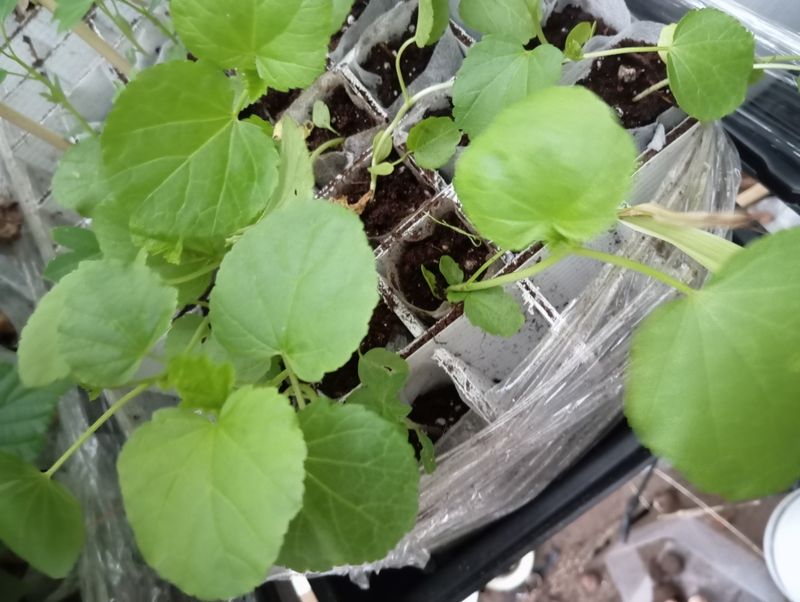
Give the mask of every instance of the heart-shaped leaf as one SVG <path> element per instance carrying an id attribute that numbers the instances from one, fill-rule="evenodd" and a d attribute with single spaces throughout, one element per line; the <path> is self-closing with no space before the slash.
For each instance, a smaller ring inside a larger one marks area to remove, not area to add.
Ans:
<path id="1" fill-rule="evenodd" d="M 324 570 L 337 566 L 375 561 L 385 556 L 414 525 L 418 504 L 419 472 L 413 451 L 403 431 L 398 430 L 395 425 L 360 406 L 333 404 L 323 400 L 311 404 L 298 415 L 308 450 L 303 508 L 292 522 L 280 554 L 279 563 L 299 571 Z"/>
<path id="2" fill-rule="evenodd" d="M 290 204 L 274 212 L 245 234 L 223 261 L 211 299 L 211 318 L 215 336 L 231 354 L 268 364 L 272 356 L 281 355 L 290 368 L 304 381 L 314 382 L 345 364 L 367 333 L 368 323 L 379 296 L 374 257 L 359 219 L 346 209 L 323 201 L 303 201 Z"/>
<path id="3" fill-rule="evenodd" d="M 633 339 L 625 402 L 627 417 L 641 441 L 657 455 L 663 456 L 700 488 L 734 499 L 760 497 L 785 490 L 800 477 L 800 442 L 796 427 L 800 420 L 800 314 L 797 310 L 800 293 L 800 263 L 790 260 L 800 252 L 800 230 L 795 229 L 766 237 L 733 256 L 701 291 L 656 310 L 645 322 Z"/>
<path id="4" fill-rule="evenodd" d="M 525 44 L 537 34 L 537 11 L 531 9 L 528 0 L 505 0 L 501 2 L 494 0 L 461 0 L 459 6 L 459 13 L 464 22 L 470 27 L 484 34 L 497 34 L 508 37 L 520 44 Z"/>
<path id="5" fill-rule="evenodd" d="M 205 599 L 226 599 L 245 594 L 261 584 L 278 554 L 289 523 L 301 507 L 306 449 L 295 413 L 287 399 L 273 389 L 256 389 L 248 387 L 233 394 L 225 404 L 216 423 L 185 408 L 175 408 L 158 411 L 152 421 L 137 429 L 125 445 L 118 460 L 118 469 L 125 510 L 143 557 L 162 576 L 189 594 Z"/>
<path id="6" fill-rule="evenodd" d="M 443 166 L 452 158 L 461 139 L 461 132 L 452 120 L 447 117 L 430 117 L 416 124 L 409 133 L 407 147 L 419 165 L 428 169 L 437 169 Z"/>
<path id="7" fill-rule="evenodd" d="M 456 165 L 455 186 L 466 213 L 481 235 L 505 249 L 522 250 L 537 241 L 587 241 L 614 223 L 619 204 L 624 200 L 631 186 L 631 177 L 636 168 L 636 149 L 632 139 L 605 103 L 589 91 L 579 87 L 553 87 L 539 92 L 503 112 L 482 135 L 473 141 Z"/>
<path id="8" fill-rule="evenodd" d="M 470 323 L 491 335 L 503 337 L 511 337 L 518 333 L 526 321 L 517 301 L 501 287 L 494 288 L 467 293 L 464 302 L 464 312 Z"/>

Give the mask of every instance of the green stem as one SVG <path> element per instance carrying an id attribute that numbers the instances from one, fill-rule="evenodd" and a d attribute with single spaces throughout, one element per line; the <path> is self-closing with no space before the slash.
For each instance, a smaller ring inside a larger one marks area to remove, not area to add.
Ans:
<path id="1" fill-rule="evenodd" d="M 157 28 L 176 45 L 180 43 L 176 35 L 158 18 L 140 4 L 129 0 L 120 0 L 120 2 L 138 13 L 150 22 Z"/>
<path id="2" fill-rule="evenodd" d="M 534 265 L 516 272 L 490 279 L 478 282 L 469 282 L 462 284 L 448 287 L 447 291 L 454 292 L 472 292 L 489 289 L 510 284 L 533 277 L 555 265 L 561 261 L 570 254 L 571 249 L 568 246 L 563 248 L 554 249 L 549 257 Z"/>
<path id="3" fill-rule="evenodd" d="M 44 474 L 47 478 L 51 478 L 72 455 L 104 424 L 118 411 L 124 406 L 143 392 L 152 384 L 150 383 L 143 383 L 132 390 L 116 402 L 84 432 L 80 436 L 56 461 Z"/>
<path id="4" fill-rule="evenodd" d="M 431 86 L 422 90 L 404 102 L 397 114 L 390 124 L 380 135 L 373 148 L 382 148 L 390 138 L 405 116 L 415 104 L 427 96 L 451 88 L 454 82 L 454 78 L 445 82 Z M 372 175 L 370 190 L 374 192 L 377 185 L 377 175 Z M 374 154 L 373 154 L 371 166 L 374 168 L 378 163 Z"/>
<path id="5" fill-rule="evenodd" d="M 300 385 L 299 381 L 294 373 L 286 363 L 286 368 L 291 384 L 294 396 L 300 410 L 302 410 L 306 407 L 305 401 Z"/>
<path id="6" fill-rule="evenodd" d="M 781 70 L 794 71 L 800 71 L 800 65 L 796 65 L 787 63 L 757 63 L 754 65 L 754 69 L 766 70 L 769 69 Z"/>
<path id="7" fill-rule="evenodd" d="M 645 264 L 619 256 L 591 249 L 580 247 L 571 248 L 572 253 L 576 255 L 619 266 L 643 274 L 660 281 L 688 296 L 691 296 L 697 291 L 686 284 L 660 271 Z"/>
<path id="8" fill-rule="evenodd" d="M 13 109 L 4 103 L 0 103 L 0 119 L 4 119 L 54 147 L 60 150 L 65 151 L 72 146 L 69 141 L 58 134 Z"/>
<path id="9" fill-rule="evenodd" d="M 488 260 L 467 280 L 467 285 L 477 281 L 479 277 L 483 275 L 498 259 L 502 257 L 505 252 L 504 250 L 499 251 Z"/>
<path id="10" fill-rule="evenodd" d="M 633 100 L 634 102 L 638 102 L 642 100 L 648 96 L 660 90 L 669 86 L 669 79 L 667 78 L 656 83 L 649 87 L 639 94 L 634 97 Z"/>
<path id="11" fill-rule="evenodd" d="M 800 55 L 768 55 L 770 56 L 758 57 L 755 60 L 759 63 L 788 62 L 795 61 L 800 61 Z"/>
<path id="12" fill-rule="evenodd" d="M 111 1 L 116 14 L 116 18 L 112 13 L 106 4 L 106 3 L 99 0 L 96 0 L 96 5 L 109 19 L 113 24 L 114 22 L 117 28 L 133 47 L 141 54 L 146 55 L 147 53 L 128 29 L 119 25 L 118 20 L 123 18 L 118 9 L 114 0 Z"/>
<path id="13" fill-rule="evenodd" d="M 185 350 L 185 353 L 189 353 L 201 340 L 204 334 L 208 329 L 209 324 L 210 320 L 208 316 L 206 316 L 196 330 L 188 344 Z"/>
<path id="14" fill-rule="evenodd" d="M 640 47 L 618 48 L 601 51 L 586 53 L 581 57 L 584 59 L 593 59 L 611 56 L 640 53 L 666 52 L 670 50 L 670 47 L 652 46 Z"/>
<path id="15" fill-rule="evenodd" d="M 401 88 L 403 98 L 407 101 L 409 100 L 407 88 L 401 68 L 401 59 L 404 52 L 411 44 L 415 43 L 415 38 L 411 37 L 402 44 L 397 53 L 395 61 L 395 68 L 399 84 Z"/>
<path id="16" fill-rule="evenodd" d="M 315 163 L 319 158 L 320 156 L 330 149 L 340 145 L 346 140 L 342 137 L 337 137 L 326 142 L 322 144 L 316 149 L 313 152 L 310 157 L 311 163 Z"/>
<path id="17" fill-rule="evenodd" d="M 281 372 L 275 377 L 267 382 L 267 386 L 276 387 L 280 386 L 289 376 L 289 372 L 287 368 Z"/>

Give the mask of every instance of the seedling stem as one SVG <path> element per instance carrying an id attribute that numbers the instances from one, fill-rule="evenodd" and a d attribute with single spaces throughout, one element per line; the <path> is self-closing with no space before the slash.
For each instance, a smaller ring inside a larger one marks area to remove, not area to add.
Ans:
<path id="1" fill-rule="evenodd" d="M 642 100 L 653 93 L 669 86 L 669 79 L 664 79 L 649 87 L 645 90 L 633 98 L 633 102 L 638 102 Z"/>
<path id="2" fill-rule="evenodd" d="M 299 381 L 293 370 L 287 365 L 286 369 L 291 383 L 293 394 L 296 400 L 299 409 L 302 410 L 306 407 L 305 401 Z"/>
<path id="3" fill-rule="evenodd" d="M 395 63 L 396 72 L 404 100 L 408 102 L 409 98 L 407 88 L 401 68 L 401 60 L 403 52 L 411 45 L 415 43 L 415 38 L 411 37 L 402 44 L 397 53 Z"/>
<path id="4" fill-rule="evenodd" d="M 666 52 L 670 50 L 670 47 L 657 46 L 652 46 L 648 47 L 631 47 L 610 49 L 608 50 L 585 53 L 582 58 L 585 59 L 593 59 L 611 56 L 640 53 Z"/>

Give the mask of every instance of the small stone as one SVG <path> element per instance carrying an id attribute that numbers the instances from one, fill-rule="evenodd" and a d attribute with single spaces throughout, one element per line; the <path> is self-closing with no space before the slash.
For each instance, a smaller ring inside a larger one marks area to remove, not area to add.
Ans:
<path id="1" fill-rule="evenodd" d="M 581 586 L 586 593 L 594 593 L 598 591 L 602 583 L 602 578 L 596 571 L 588 570 L 581 573 L 580 580 Z"/>
<path id="2" fill-rule="evenodd" d="M 630 83 L 635 81 L 638 77 L 638 69 L 624 65 L 620 65 L 618 72 L 618 79 L 626 83 Z"/>

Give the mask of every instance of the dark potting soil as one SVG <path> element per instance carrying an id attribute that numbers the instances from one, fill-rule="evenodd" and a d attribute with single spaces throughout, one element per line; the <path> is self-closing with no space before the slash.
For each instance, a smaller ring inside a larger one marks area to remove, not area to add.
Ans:
<path id="1" fill-rule="evenodd" d="M 412 404 L 412 410 L 409 416 L 410 420 L 422 426 L 424 431 L 434 443 L 457 423 L 459 419 L 469 411 L 468 406 L 461 400 L 454 385 L 449 383 L 430 391 L 416 398 Z M 419 446 L 412 432 L 411 442 L 414 447 Z"/>
<path id="2" fill-rule="evenodd" d="M 8 244 L 19 239 L 21 235 L 23 219 L 21 209 L 17 203 L 11 202 L 9 203 L 0 204 L 0 244 Z"/>
<path id="3" fill-rule="evenodd" d="M 433 109 L 428 109 L 423 115 L 423 120 L 432 117 L 448 117 L 452 119 L 454 106 L 453 105 L 452 99 L 448 99 L 448 105 Z M 470 141 L 468 134 L 462 132 L 462 137 L 459 145 L 465 147 L 469 145 Z"/>
<path id="4" fill-rule="evenodd" d="M 373 47 L 361 67 L 370 72 L 380 76 L 380 81 L 376 92 L 378 99 L 384 107 L 389 107 L 402 93 L 396 74 L 395 63 L 397 52 L 402 44 L 408 39 L 414 35 L 414 30 L 417 19 L 417 11 L 415 11 L 411 19 L 411 24 L 402 37 L 388 42 L 380 42 Z M 427 66 L 434 51 L 435 45 L 420 49 L 416 44 L 411 44 L 403 53 L 400 63 L 406 85 L 410 84 Z"/>
<path id="5" fill-rule="evenodd" d="M 266 121 L 276 122 L 287 108 L 299 97 L 302 91 L 301 89 L 292 89 L 287 92 L 283 92 L 275 90 L 271 90 L 254 104 L 247 107 L 239 114 L 239 119 L 245 119 L 253 115 L 257 116 Z"/>
<path id="6" fill-rule="evenodd" d="M 400 290 L 408 302 L 421 309 L 431 311 L 435 310 L 441 305 L 447 284 L 439 270 L 439 261 L 442 256 L 449 255 L 460 265 L 467 279 L 491 257 L 491 251 L 484 245 L 475 246 L 470 238 L 452 229 L 437 223 L 431 235 L 423 240 L 407 243 L 400 258 L 397 275 L 399 282 L 394 283 Z M 423 275 L 421 265 L 436 276 L 438 298 L 434 296 Z M 440 220 L 465 231 L 466 226 L 452 211 Z"/>
<path id="7" fill-rule="evenodd" d="M 362 355 L 371 349 L 383 347 L 393 351 L 399 351 L 405 347 L 413 340 L 413 336 L 401 321 L 382 300 L 374 311 L 370 321 L 368 333 L 359 346 L 359 350 Z M 359 352 L 353 354 L 348 362 L 337 371 L 326 375 L 321 382 L 318 388 L 327 396 L 335 399 L 343 396 L 353 390 L 359 383 L 358 368 Z"/>
<path id="8" fill-rule="evenodd" d="M 18 338 L 18 334 L 14 326 L 5 314 L 0 311 L 0 346 L 10 349 L 16 349 Z"/>
<path id="9" fill-rule="evenodd" d="M 349 96 L 344 85 L 340 85 L 336 88 L 323 99 L 330 111 L 331 117 L 331 126 L 337 131 L 338 135 L 328 129 L 315 127 L 307 139 L 307 145 L 313 151 L 325 142 L 341 136 L 346 138 L 375 127 L 381 122 L 369 112 L 358 107 Z"/>
<path id="10" fill-rule="evenodd" d="M 574 5 L 568 5 L 562 11 L 552 13 L 543 27 L 546 39 L 551 44 L 562 50 L 565 48 L 567 37 L 574 27 L 582 22 L 596 22 L 595 35 L 607 36 L 614 35 L 618 32 L 602 20 L 579 7 Z M 540 45 L 538 38 L 534 38 L 526 45 L 526 49 L 530 50 Z"/>
<path id="11" fill-rule="evenodd" d="M 366 232 L 372 243 L 376 246 L 380 237 L 390 233 L 409 216 L 435 195 L 435 190 L 419 181 L 409 167 L 401 163 L 395 169 L 393 173 L 379 178 L 375 196 L 366 206 L 360 217 L 365 227 Z M 370 175 L 365 166 L 354 171 L 334 188 L 332 197 L 345 197 L 350 204 L 355 204 L 369 191 Z M 398 160 L 394 152 L 388 161 Z"/>
<path id="12" fill-rule="evenodd" d="M 344 34 L 350 26 L 352 26 L 365 10 L 369 4 L 369 0 L 358 0 L 353 6 L 348 16 L 340 29 L 333 35 L 329 44 L 329 50 L 334 51 L 338 46 Z"/>
<path id="13" fill-rule="evenodd" d="M 590 74 L 578 83 L 596 93 L 615 109 L 626 129 L 652 124 L 660 114 L 675 104 L 671 91 L 666 88 L 651 94 L 641 100 L 634 102 L 634 97 L 651 86 L 667 78 L 666 66 L 657 53 L 643 53 L 598 58 L 593 64 Z M 619 42 L 614 48 L 649 46 L 646 42 L 628 39 Z"/>

